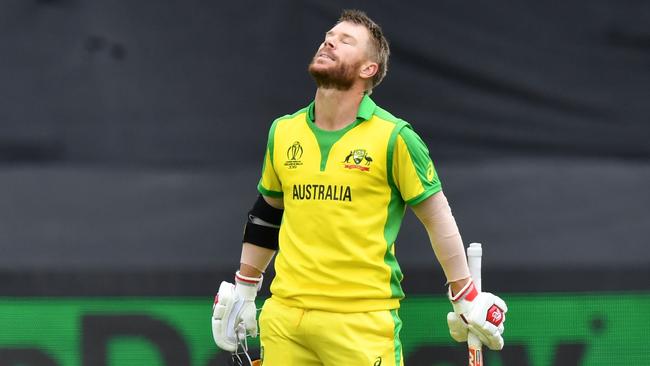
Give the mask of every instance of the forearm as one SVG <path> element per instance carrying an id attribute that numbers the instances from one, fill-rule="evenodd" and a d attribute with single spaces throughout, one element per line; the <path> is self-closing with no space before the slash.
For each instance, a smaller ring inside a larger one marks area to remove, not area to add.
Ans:
<path id="1" fill-rule="evenodd" d="M 274 250 L 262 247 L 249 243 L 243 243 L 240 264 L 240 273 L 245 276 L 252 277 L 258 277 L 265 272 L 276 251 Z"/>
<path id="2" fill-rule="evenodd" d="M 422 223 L 428 234 L 434 252 L 444 271 L 447 281 L 452 288 L 452 292 L 455 292 L 464 286 L 470 276 L 464 246 L 457 226 L 446 198 L 442 192 L 438 192 L 412 209 Z"/>

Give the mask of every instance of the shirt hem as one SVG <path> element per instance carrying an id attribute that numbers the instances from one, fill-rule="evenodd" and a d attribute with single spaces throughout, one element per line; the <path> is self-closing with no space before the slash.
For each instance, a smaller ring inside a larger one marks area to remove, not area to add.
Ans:
<path id="1" fill-rule="evenodd" d="M 271 295 L 272 299 L 285 306 L 311 310 L 317 310 L 338 313 L 351 313 L 368 312 L 397 309 L 400 307 L 400 299 L 396 298 L 384 299 L 360 299 L 338 298 L 310 297 L 309 299 L 299 298 L 290 298 L 280 297 L 276 295 Z"/>

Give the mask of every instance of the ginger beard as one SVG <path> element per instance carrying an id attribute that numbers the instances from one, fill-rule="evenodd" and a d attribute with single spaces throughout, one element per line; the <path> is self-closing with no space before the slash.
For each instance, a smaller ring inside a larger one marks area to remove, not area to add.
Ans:
<path id="1" fill-rule="evenodd" d="M 337 64 L 326 67 L 317 64 L 318 58 L 319 50 L 310 63 L 308 69 L 309 73 L 314 79 L 319 88 L 328 89 L 334 89 L 344 91 L 349 90 L 352 86 L 357 78 L 359 69 L 363 61 L 359 61 L 354 64 L 339 62 L 339 60 L 333 60 Z"/>

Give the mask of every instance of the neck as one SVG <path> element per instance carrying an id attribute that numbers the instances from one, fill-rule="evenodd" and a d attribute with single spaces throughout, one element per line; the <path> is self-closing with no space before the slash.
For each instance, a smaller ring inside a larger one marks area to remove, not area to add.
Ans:
<path id="1" fill-rule="evenodd" d="M 338 130 L 343 128 L 356 121 L 359 106 L 361 101 L 364 96 L 363 90 L 356 88 L 344 91 L 333 89 L 328 89 L 318 88 L 315 97 L 315 124 L 320 128 L 324 130 Z"/>

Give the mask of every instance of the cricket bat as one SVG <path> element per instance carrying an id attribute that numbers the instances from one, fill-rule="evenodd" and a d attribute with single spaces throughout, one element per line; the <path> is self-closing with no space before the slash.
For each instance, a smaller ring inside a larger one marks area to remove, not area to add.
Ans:
<path id="1" fill-rule="evenodd" d="M 480 292 L 482 287 L 481 284 L 481 270 L 482 248 L 481 243 L 471 243 L 467 249 L 468 265 L 472 279 L 477 290 Z M 479 338 L 471 332 L 469 332 L 467 341 L 469 354 L 469 366 L 484 366 L 482 350 L 482 344 Z"/>

